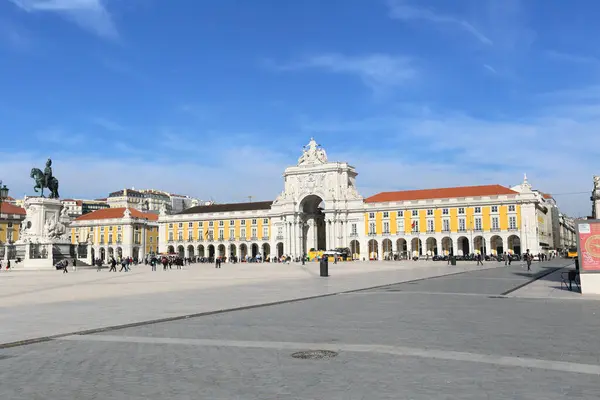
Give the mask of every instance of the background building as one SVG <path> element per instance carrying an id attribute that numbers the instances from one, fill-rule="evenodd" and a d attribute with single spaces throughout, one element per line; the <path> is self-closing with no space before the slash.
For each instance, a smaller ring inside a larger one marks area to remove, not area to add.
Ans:
<path id="1" fill-rule="evenodd" d="M 0 204 L 0 245 L 11 244 L 15 242 L 19 239 L 20 227 L 21 222 L 25 219 L 26 211 L 22 208 L 8 202 L 2 201 Z M 3 259 L 4 254 L 0 254 L 0 259 Z M 4 251 L 1 247 L 0 250 Z"/>
<path id="2" fill-rule="evenodd" d="M 158 215 L 153 213 L 144 213 L 136 209 L 122 208 L 106 208 L 83 215 L 75 219 L 70 226 L 72 244 L 77 245 L 79 258 L 92 260 L 99 258 L 106 261 L 111 255 L 118 259 L 125 257 L 131 257 L 135 259 L 142 260 L 146 255 L 156 253 L 158 248 L 158 227 L 157 223 Z"/>
<path id="3" fill-rule="evenodd" d="M 211 202 L 206 202 L 184 195 L 173 194 L 155 189 L 143 189 L 137 190 L 133 189 L 125 189 L 118 191 L 109 194 L 107 201 L 110 207 L 117 208 L 125 207 L 129 208 L 133 208 L 141 211 L 158 213 L 165 206 L 167 213 L 178 213 L 188 208 L 202 204 L 211 204 Z"/>

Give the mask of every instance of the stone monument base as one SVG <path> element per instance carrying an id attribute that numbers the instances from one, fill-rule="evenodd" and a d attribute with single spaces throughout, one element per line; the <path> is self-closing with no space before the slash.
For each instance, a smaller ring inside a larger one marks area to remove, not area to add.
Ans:
<path id="1" fill-rule="evenodd" d="M 57 263 L 62 260 L 74 258 L 74 249 L 68 238 L 65 218 L 61 214 L 63 207 L 60 200 L 35 197 L 25 200 L 26 217 L 22 224 L 20 238 L 11 250 L 14 258 L 21 261 L 13 263 L 16 269 L 39 270 L 54 270 Z"/>

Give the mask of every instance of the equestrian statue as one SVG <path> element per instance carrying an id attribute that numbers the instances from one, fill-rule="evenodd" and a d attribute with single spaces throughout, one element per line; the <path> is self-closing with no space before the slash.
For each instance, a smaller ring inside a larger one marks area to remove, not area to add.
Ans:
<path id="1" fill-rule="evenodd" d="M 31 172 L 30 177 L 34 179 L 35 181 L 34 191 L 37 193 L 39 188 L 41 191 L 41 197 L 45 197 L 44 194 L 44 188 L 47 188 L 50 192 L 49 198 L 55 199 L 59 199 L 59 194 L 58 190 L 59 186 L 59 182 L 52 174 L 52 159 L 47 159 L 46 166 L 43 172 L 37 168 L 32 168 Z"/>

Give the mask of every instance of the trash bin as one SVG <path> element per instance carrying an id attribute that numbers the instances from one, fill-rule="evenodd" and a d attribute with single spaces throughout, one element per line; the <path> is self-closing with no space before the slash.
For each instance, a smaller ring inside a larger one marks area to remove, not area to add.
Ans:
<path id="1" fill-rule="evenodd" d="M 456 257 L 453 255 L 451 256 L 450 257 L 450 262 L 452 266 L 456 266 L 457 265 L 456 261 Z"/>
<path id="2" fill-rule="evenodd" d="M 327 257 L 323 257 L 320 261 L 320 276 L 323 277 L 327 277 L 328 275 L 328 262 Z"/>

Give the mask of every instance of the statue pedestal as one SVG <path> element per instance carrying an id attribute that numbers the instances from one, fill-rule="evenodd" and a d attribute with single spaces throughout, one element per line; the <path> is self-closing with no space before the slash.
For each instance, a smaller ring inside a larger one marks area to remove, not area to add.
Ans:
<path id="1" fill-rule="evenodd" d="M 61 211 L 63 207 L 60 200 L 35 197 L 25 200 L 26 218 L 22 223 L 20 239 L 15 244 L 17 257 L 21 258 L 21 262 L 15 263 L 15 267 L 21 269 L 37 269 L 54 270 L 56 263 L 64 259 L 73 259 L 73 247 L 68 238 L 67 228 L 64 224 L 65 218 L 61 218 Z"/>

